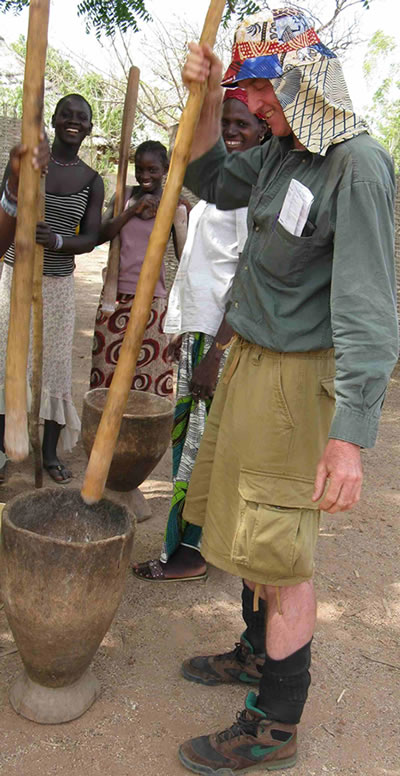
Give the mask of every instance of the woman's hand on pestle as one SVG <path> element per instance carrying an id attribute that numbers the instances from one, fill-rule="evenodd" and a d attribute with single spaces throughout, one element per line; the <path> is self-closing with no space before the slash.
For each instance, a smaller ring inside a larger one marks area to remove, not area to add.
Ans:
<path id="1" fill-rule="evenodd" d="M 38 222 L 36 229 L 36 242 L 40 245 L 49 250 L 54 250 L 57 244 L 57 237 L 55 233 L 47 223 L 43 222 Z"/>

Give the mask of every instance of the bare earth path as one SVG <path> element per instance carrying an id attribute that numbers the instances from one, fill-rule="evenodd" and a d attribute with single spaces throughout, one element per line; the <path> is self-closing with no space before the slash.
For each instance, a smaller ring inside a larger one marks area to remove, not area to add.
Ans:
<path id="1" fill-rule="evenodd" d="M 12 643 L 4 612 L 0 611 L 0 772 L 10 776 L 175 776 L 186 773 L 176 757 L 176 749 L 183 739 L 229 726 L 243 703 L 245 689 L 238 686 L 206 688 L 186 682 L 179 674 L 180 662 L 187 656 L 231 648 L 242 630 L 239 606 L 240 581 L 211 568 L 208 583 L 153 585 L 128 576 L 126 593 L 113 625 L 97 654 L 93 668 L 103 687 L 100 699 L 80 720 L 61 726 L 38 726 L 15 715 L 8 702 L 8 688 L 22 667 L 18 654 L 1 655 Z M 376 449 L 363 454 L 366 481 L 362 504 L 351 513 L 337 517 L 325 516 L 320 533 L 316 578 L 319 600 L 318 624 L 313 651 L 313 683 L 300 731 L 300 748 L 296 776 L 400 776 L 400 646 L 399 501 L 398 474 L 400 417 L 400 371 L 393 378 Z M 79 409 L 88 382 L 92 329 L 100 286 L 100 270 L 105 262 L 105 252 L 99 251 L 79 259 L 76 277 L 77 307 L 77 330 L 74 351 L 74 394 Z M 133 556 L 139 560 L 158 555 L 171 493 L 169 452 L 142 489 L 151 502 L 154 518 L 138 526 Z M 11 467 L 9 483 L 0 490 L 0 501 L 33 486 L 32 464 Z M 66 459 L 74 474 L 74 485 L 81 482 L 86 460 L 80 445 Z"/>

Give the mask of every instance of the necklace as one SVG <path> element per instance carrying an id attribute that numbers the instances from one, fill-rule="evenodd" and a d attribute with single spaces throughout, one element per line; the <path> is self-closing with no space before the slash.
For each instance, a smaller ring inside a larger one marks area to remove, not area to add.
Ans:
<path id="1" fill-rule="evenodd" d="M 77 158 L 76 156 L 76 161 L 65 163 L 59 161 L 59 160 L 55 159 L 51 152 L 50 157 L 51 161 L 55 163 L 57 165 L 63 167 L 67 167 L 78 166 L 81 162 L 81 161 L 78 156 Z"/>

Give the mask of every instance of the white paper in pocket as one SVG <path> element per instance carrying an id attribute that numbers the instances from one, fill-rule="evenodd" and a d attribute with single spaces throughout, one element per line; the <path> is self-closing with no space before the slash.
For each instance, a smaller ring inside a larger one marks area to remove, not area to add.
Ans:
<path id="1" fill-rule="evenodd" d="M 291 234 L 295 236 L 301 236 L 303 230 L 308 218 L 311 206 L 314 200 L 314 196 L 310 190 L 296 179 L 292 179 L 289 186 L 279 217 L 279 223 Z"/>

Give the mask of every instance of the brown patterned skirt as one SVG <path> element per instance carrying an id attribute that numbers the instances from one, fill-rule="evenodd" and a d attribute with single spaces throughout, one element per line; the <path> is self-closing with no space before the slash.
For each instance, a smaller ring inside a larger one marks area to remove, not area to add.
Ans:
<path id="1" fill-rule="evenodd" d="M 168 336 L 163 332 L 163 323 L 167 306 L 167 299 L 154 297 L 150 314 L 131 387 L 132 389 L 147 391 L 172 400 L 173 386 L 173 367 L 167 359 Z M 120 350 L 128 323 L 134 295 L 118 294 L 116 311 L 109 317 L 104 315 L 99 305 L 96 317 L 92 356 L 92 366 L 90 380 L 90 388 L 109 387 L 118 361 Z"/>

